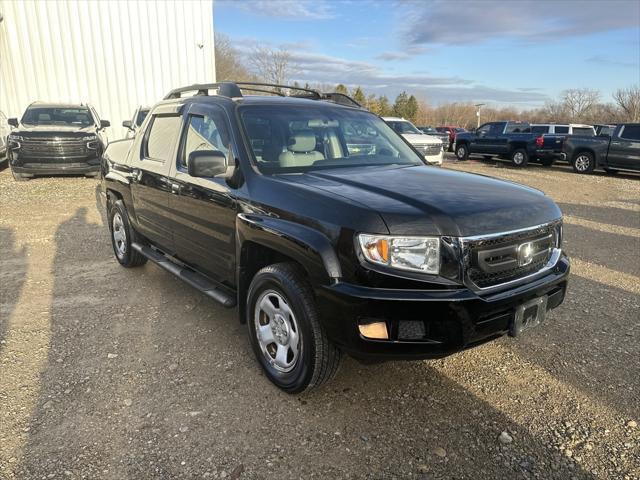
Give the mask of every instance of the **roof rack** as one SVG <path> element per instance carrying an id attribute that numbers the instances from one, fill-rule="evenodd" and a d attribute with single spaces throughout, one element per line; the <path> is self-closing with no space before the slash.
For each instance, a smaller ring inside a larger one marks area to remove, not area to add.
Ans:
<path id="1" fill-rule="evenodd" d="M 171 90 L 164 98 L 165 100 L 181 98 L 183 93 L 188 92 L 196 92 L 195 96 L 203 95 L 208 96 L 210 90 L 216 90 L 216 95 L 232 98 L 237 98 L 242 97 L 242 90 L 252 92 L 257 92 L 270 94 L 285 97 L 306 98 L 316 100 L 324 100 L 329 101 L 343 105 L 362 108 L 360 104 L 347 95 L 335 92 L 329 93 L 322 93 L 316 90 L 312 89 L 294 86 L 267 83 L 249 82 L 220 82 L 218 83 L 196 84 Z"/>

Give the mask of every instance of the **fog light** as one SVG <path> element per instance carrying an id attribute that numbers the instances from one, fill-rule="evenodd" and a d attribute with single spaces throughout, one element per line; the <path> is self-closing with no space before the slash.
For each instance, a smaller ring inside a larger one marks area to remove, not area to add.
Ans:
<path id="1" fill-rule="evenodd" d="M 381 339 L 386 340 L 389 338 L 386 323 L 381 321 L 374 322 L 363 324 L 359 324 L 359 328 L 360 334 L 364 337 L 374 339 Z"/>

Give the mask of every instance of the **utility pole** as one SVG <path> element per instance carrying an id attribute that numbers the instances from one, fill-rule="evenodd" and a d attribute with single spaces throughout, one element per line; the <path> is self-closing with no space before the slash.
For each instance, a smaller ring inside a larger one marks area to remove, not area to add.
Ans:
<path id="1" fill-rule="evenodd" d="M 479 128 L 480 124 L 480 119 L 481 107 L 485 105 L 484 103 L 479 103 L 481 104 L 475 104 L 476 109 L 477 109 L 476 113 L 477 119 L 477 128 Z"/>

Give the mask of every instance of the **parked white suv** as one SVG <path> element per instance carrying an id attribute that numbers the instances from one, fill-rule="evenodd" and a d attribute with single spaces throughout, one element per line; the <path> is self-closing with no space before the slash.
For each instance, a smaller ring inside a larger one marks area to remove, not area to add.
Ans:
<path id="1" fill-rule="evenodd" d="M 383 117 L 383 120 L 397 133 L 401 135 L 417 150 L 418 150 L 429 164 L 442 165 L 443 159 L 443 143 L 439 138 L 425 134 L 421 131 L 409 121 L 403 118 L 393 117 Z"/>
<path id="2" fill-rule="evenodd" d="M 593 126 L 584 124 L 531 124 L 531 133 L 546 134 L 575 135 L 592 136 L 596 136 L 596 132 Z"/>

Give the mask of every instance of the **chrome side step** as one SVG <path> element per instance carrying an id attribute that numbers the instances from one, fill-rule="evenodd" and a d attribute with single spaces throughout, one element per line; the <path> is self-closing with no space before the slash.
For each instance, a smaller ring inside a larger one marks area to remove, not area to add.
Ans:
<path id="1" fill-rule="evenodd" d="M 200 274 L 175 263 L 162 253 L 151 248 L 137 243 L 132 243 L 132 247 L 148 259 L 155 263 L 159 266 L 187 283 L 209 297 L 218 302 L 227 308 L 232 308 L 236 306 L 236 298 L 232 291 L 212 281 Z"/>

